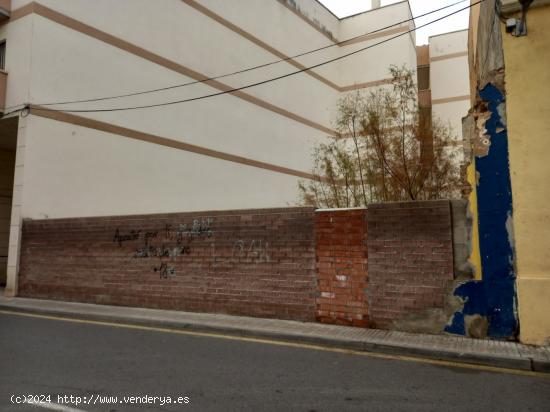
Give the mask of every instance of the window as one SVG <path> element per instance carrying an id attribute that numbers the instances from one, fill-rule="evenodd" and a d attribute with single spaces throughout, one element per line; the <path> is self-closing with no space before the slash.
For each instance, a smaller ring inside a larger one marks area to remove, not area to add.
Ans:
<path id="1" fill-rule="evenodd" d="M 0 43 L 0 70 L 5 70 L 5 59 L 6 43 L 7 42 L 3 41 L 1 42 Z"/>
<path id="2" fill-rule="evenodd" d="M 417 74 L 418 90 L 426 90 L 430 89 L 430 66 L 421 66 L 417 68 Z"/>

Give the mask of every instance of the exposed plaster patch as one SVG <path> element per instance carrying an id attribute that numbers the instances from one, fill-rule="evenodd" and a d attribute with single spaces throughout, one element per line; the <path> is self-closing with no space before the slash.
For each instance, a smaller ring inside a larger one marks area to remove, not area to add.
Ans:
<path id="1" fill-rule="evenodd" d="M 453 314 L 461 310 L 465 304 L 462 298 L 452 295 L 452 290 L 450 290 L 443 308 L 433 308 L 409 314 L 401 319 L 393 321 L 390 329 L 398 330 L 406 332 L 424 333 L 439 334 L 452 322 Z"/>
<path id="2" fill-rule="evenodd" d="M 453 248 L 454 276 L 456 280 L 467 280 L 474 278 L 475 267 L 469 260 L 472 250 L 472 232 L 473 220 L 468 201 L 462 199 L 451 201 L 453 233 Z"/>
<path id="3" fill-rule="evenodd" d="M 502 130 L 505 130 L 507 127 L 506 108 L 506 106 L 504 102 L 500 104 L 499 104 L 497 108 L 498 113 L 500 122 L 502 126 Z M 500 133 L 498 129 L 497 127 L 497 133 Z"/>
<path id="4" fill-rule="evenodd" d="M 445 326 L 444 331 L 449 333 L 465 335 L 464 324 L 464 317 L 463 313 L 468 297 L 462 297 L 455 294 L 449 297 L 450 307 L 454 307 L 454 312 L 449 316 Z"/>
<path id="5" fill-rule="evenodd" d="M 496 127 L 496 132 L 497 134 L 506 131 L 507 127 L 506 114 L 506 106 L 504 102 L 497 106 L 497 110 L 500 124 Z"/>
<path id="6" fill-rule="evenodd" d="M 479 339 L 487 337 L 488 327 L 489 325 L 487 317 L 478 315 L 473 315 L 471 316 L 465 316 L 464 320 L 466 327 L 466 333 L 468 337 L 477 338 Z"/>
<path id="7" fill-rule="evenodd" d="M 479 83 L 478 91 L 485 90 L 489 84 L 493 87 L 496 87 L 503 96 L 505 93 L 505 82 L 504 78 L 505 74 L 503 64 L 498 69 L 492 70 L 488 72 L 483 75 L 484 81 Z M 500 32 L 500 24 L 501 23 L 497 22 L 498 31 Z M 480 102 L 484 99 L 478 97 L 477 101 Z"/>
<path id="8" fill-rule="evenodd" d="M 473 114 L 476 120 L 476 133 L 474 136 L 474 140 L 472 143 L 473 149 L 473 153 L 475 157 L 483 157 L 488 155 L 491 143 L 490 137 L 487 133 L 487 129 L 485 128 L 486 122 L 491 118 L 491 114 L 486 107 L 481 107 L 481 111 L 475 111 Z"/>

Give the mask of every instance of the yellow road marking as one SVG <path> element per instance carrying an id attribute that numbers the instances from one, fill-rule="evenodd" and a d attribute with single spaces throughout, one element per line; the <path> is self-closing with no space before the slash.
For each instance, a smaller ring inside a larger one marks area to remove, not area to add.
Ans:
<path id="1" fill-rule="evenodd" d="M 312 344 L 291 342 L 287 341 L 262 338 L 256 338 L 239 336 L 210 332 L 201 332 L 130 324 L 90 320 L 49 315 L 45 315 L 7 310 L 0 310 L 0 314 L 37 318 L 85 324 L 158 332 L 212 338 L 257 343 L 321 351 L 376 358 L 429 364 L 433 365 L 468 369 L 499 373 L 536 377 L 550 378 L 550 374 L 539 372 L 489 366 L 442 360 L 437 360 L 411 356 L 387 354 L 349 349 L 344 349 Z"/>

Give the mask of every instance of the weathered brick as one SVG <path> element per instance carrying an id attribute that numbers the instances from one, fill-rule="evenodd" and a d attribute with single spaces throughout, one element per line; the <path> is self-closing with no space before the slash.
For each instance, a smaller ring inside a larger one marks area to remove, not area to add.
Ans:
<path id="1" fill-rule="evenodd" d="M 18 294 L 22 296 L 94 303 L 209 312 L 303 320 L 314 320 L 316 290 L 315 261 L 314 212 L 311 208 L 272 209 L 66 219 L 24 221 Z"/>
<path id="2" fill-rule="evenodd" d="M 369 231 L 367 241 L 369 256 L 368 272 L 369 319 L 374 327 L 385 328 L 391 327 L 392 322 L 415 312 L 421 312 L 431 308 L 443 308 L 445 294 L 453 278 L 452 233 L 449 201 L 431 201 L 429 202 L 404 202 L 380 204 L 369 206 L 367 217 Z"/>

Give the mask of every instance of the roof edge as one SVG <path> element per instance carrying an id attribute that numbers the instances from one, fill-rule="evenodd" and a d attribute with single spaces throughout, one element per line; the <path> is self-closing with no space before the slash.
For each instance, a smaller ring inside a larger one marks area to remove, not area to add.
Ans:
<path id="1" fill-rule="evenodd" d="M 410 13 L 412 17 L 414 17 L 412 13 L 412 9 L 411 9 L 409 0 L 405 0 L 398 2 L 390 4 L 373 9 L 372 8 L 367 10 L 343 17 L 339 17 L 322 3 L 321 2 L 320 0 L 314 0 L 315 2 L 319 4 L 333 16 L 340 22 L 346 19 L 352 18 L 363 14 L 382 9 L 382 8 L 386 8 L 402 4 L 402 3 L 406 3 L 408 4 Z"/>

